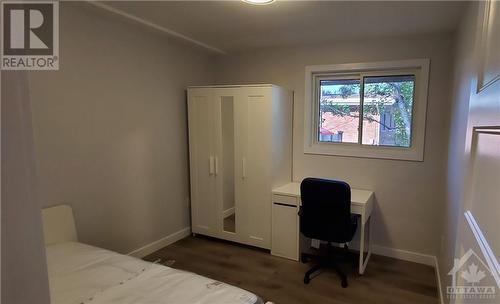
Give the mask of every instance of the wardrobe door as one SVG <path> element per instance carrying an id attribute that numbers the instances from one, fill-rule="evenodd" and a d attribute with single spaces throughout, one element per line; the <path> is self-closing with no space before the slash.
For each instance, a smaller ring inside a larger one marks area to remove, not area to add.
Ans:
<path id="1" fill-rule="evenodd" d="M 215 88 L 216 111 L 215 115 L 216 127 L 216 157 L 215 155 L 216 167 L 217 193 L 217 220 L 221 238 L 234 241 L 239 241 L 237 225 L 240 219 L 239 208 L 236 200 L 235 179 L 235 119 L 236 97 L 238 89 L 230 88 Z"/>
<path id="2" fill-rule="evenodd" d="M 241 206 L 243 217 L 237 224 L 241 224 L 242 239 L 245 243 L 255 246 L 266 248 L 270 248 L 271 203 L 271 176 L 270 172 L 271 164 L 271 100 L 271 87 L 241 87 L 236 114 L 237 120 L 237 151 L 236 156 L 239 163 L 237 170 L 239 178 L 237 185 L 237 201 Z"/>
<path id="3" fill-rule="evenodd" d="M 192 232 L 214 236 L 218 234 L 217 218 L 216 181 L 215 128 L 215 115 L 216 103 L 213 94 L 213 89 L 207 88 L 193 88 L 188 91 L 189 144 L 190 150 L 191 201 L 192 227 Z"/>

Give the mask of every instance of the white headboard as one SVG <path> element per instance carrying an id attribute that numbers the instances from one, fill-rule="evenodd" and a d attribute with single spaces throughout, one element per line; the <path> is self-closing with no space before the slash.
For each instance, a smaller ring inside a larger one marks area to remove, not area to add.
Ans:
<path id="1" fill-rule="evenodd" d="M 74 218 L 72 208 L 68 205 L 58 205 L 60 206 L 51 207 L 42 209 L 43 226 L 44 232 L 45 245 L 48 245 L 63 242 L 74 241 L 78 240 Z"/>

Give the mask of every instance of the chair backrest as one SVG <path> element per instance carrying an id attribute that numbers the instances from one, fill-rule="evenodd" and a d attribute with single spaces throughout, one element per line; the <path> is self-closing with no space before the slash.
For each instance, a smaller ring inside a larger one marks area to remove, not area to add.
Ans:
<path id="1" fill-rule="evenodd" d="M 305 178 L 301 184 L 301 198 L 302 202 L 300 220 L 300 230 L 306 237 L 316 239 L 333 242 L 346 242 L 349 237 L 352 238 L 351 231 L 352 224 L 351 215 L 351 191 L 350 187 L 347 183 L 340 181 L 315 178 Z"/>

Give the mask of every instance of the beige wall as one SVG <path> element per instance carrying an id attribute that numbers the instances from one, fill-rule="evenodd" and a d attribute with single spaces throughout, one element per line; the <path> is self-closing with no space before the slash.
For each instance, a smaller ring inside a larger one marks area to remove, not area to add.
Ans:
<path id="1" fill-rule="evenodd" d="M 444 215 L 442 223 L 443 244 L 438 259 L 440 270 L 442 285 L 443 287 L 451 285 L 451 278 L 448 274 L 454 263 L 456 243 L 458 222 L 461 217 L 460 211 L 463 203 L 464 187 L 466 168 L 465 146 L 469 105 L 469 100 L 471 91 L 472 81 L 475 71 L 474 53 L 477 18 L 477 5 L 472 5 L 468 10 L 457 34 L 455 53 L 453 77 L 454 85 L 452 89 L 453 94 L 452 97 L 451 115 L 449 123 L 449 133 L 447 167 L 446 176 L 446 189 L 444 211 Z M 444 294 L 444 300 L 449 301 Z"/>
<path id="2" fill-rule="evenodd" d="M 18 304 L 35 303 L 46 304 L 50 302 L 49 297 L 48 282 L 42 228 L 41 212 L 36 190 L 36 183 L 33 142 L 33 134 L 27 76 L 25 72 L 1 71 L 1 79 L 1 149 L 1 240 L 1 303 L 12 304 Z"/>
<path id="3" fill-rule="evenodd" d="M 500 143 L 497 132 L 475 132 L 472 128 L 480 126 L 500 126 L 500 80 L 493 81 L 490 85 L 478 91 L 479 77 L 489 70 L 493 76 L 500 72 L 499 58 L 500 46 L 494 42 L 500 28 L 492 28 L 492 34 L 483 36 L 482 30 L 483 24 L 498 24 L 500 14 L 491 7 L 489 18 L 484 8 L 489 2 L 478 2 L 471 4 L 458 32 L 457 39 L 454 78 L 452 117 L 450 121 L 450 139 L 448 151 L 446 211 L 443 223 L 443 232 L 446 242 L 439 259 L 443 288 L 451 284 L 451 276 L 446 275 L 453 266 L 455 258 L 461 258 L 470 248 L 485 261 L 492 257 L 483 250 L 488 245 L 496 260 L 500 252 L 500 238 L 498 223 L 500 192 L 498 186 L 500 182 Z M 469 212 L 477 225 L 478 229 L 484 237 L 480 242 L 464 216 L 464 212 Z M 480 267 L 481 271 L 485 271 L 486 277 L 479 283 L 483 286 L 493 286 L 497 284 L 488 270 Z M 459 299 L 451 303 L 463 303 Z M 490 38 L 489 44 L 482 41 Z M 486 61 L 488 52 L 491 57 Z M 461 284 L 459 277 L 457 284 Z"/>
<path id="4" fill-rule="evenodd" d="M 60 71 L 30 72 L 32 102 L 40 186 L 44 206 L 67 203 L 73 206 L 78 230 L 81 241 L 126 253 L 189 226 L 189 194 L 187 128 L 185 88 L 189 85 L 212 83 L 212 76 L 210 67 L 211 59 L 206 52 L 159 34 L 87 5 L 65 2 L 61 4 L 60 47 Z"/>
<path id="5" fill-rule="evenodd" d="M 441 35 L 386 39 L 377 39 L 354 42 L 334 43 L 328 45 L 312 47 L 279 48 L 255 52 L 242 53 L 219 58 L 216 74 L 218 84 L 233 83 L 260 83 L 264 82 L 280 84 L 295 91 L 294 136 L 294 179 L 299 180 L 308 176 L 316 176 L 346 180 L 355 188 L 375 190 L 377 202 L 373 221 L 374 243 L 378 245 L 435 255 L 439 252 L 440 237 L 439 233 L 443 207 L 444 193 L 444 170 L 446 165 L 447 127 L 450 105 L 451 73 L 453 37 L 450 33 Z M 430 58 L 431 64 L 424 162 L 417 162 L 310 155 L 303 154 L 303 135 L 304 121 L 303 106 L 304 100 L 305 66 L 315 64 L 331 64 L 405 59 Z"/>

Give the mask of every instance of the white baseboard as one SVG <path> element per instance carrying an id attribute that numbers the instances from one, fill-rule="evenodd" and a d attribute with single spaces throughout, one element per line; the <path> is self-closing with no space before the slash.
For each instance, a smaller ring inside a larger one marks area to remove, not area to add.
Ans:
<path id="1" fill-rule="evenodd" d="M 158 240 L 132 251 L 127 255 L 133 256 L 138 258 L 142 258 L 164 247 L 169 245 L 190 235 L 191 234 L 191 230 L 190 226 L 180 230 Z"/>
<path id="2" fill-rule="evenodd" d="M 405 250 L 393 248 L 376 245 L 372 245 L 372 253 L 375 254 L 381 255 L 398 259 L 417 263 L 427 265 L 434 267 L 436 264 L 436 258 L 435 256 L 419 253 Z"/>
<path id="3" fill-rule="evenodd" d="M 231 215 L 235 214 L 235 207 L 231 207 L 233 208 L 229 208 L 223 211 L 223 218 L 225 218 Z"/>
<path id="4" fill-rule="evenodd" d="M 442 285 L 440 274 L 439 266 L 437 257 L 434 257 L 435 266 L 434 264 L 434 266 L 436 275 L 436 279 L 438 287 L 439 298 L 440 300 L 440 304 L 444 304 L 444 299 Z"/>
<path id="5" fill-rule="evenodd" d="M 405 250 L 388 247 L 372 244 L 372 254 L 376 254 L 379 255 L 393 258 L 401 260 L 413 262 L 430 266 L 434 267 L 436 264 L 436 258 L 435 256 L 419 253 Z M 349 243 L 349 248 L 355 251 L 359 251 L 359 241 L 354 241 Z"/>

